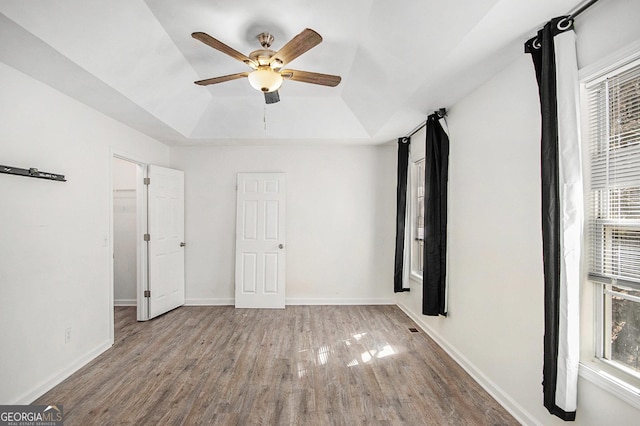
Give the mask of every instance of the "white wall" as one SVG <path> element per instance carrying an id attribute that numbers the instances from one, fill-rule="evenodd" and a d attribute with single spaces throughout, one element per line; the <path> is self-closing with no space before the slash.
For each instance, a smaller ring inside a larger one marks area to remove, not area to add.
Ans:
<path id="1" fill-rule="evenodd" d="M 136 190 L 137 164 L 118 158 L 113 158 L 112 176 L 113 180 L 113 231 L 114 265 L 114 305 L 135 305 L 137 296 L 137 241 Z"/>
<path id="2" fill-rule="evenodd" d="M 173 148 L 171 152 L 171 166 L 185 171 L 186 222 L 186 303 L 232 304 L 234 295 L 236 176 L 237 172 L 285 172 L 287 177 L 287 253 L 286 304 L 300 304 L 393 303 L 392 289 L 395 205 L 395 147 L 298 146 L 228 147 Z"/>
<path id="3" fill-rule="evenodd" d="M 441 343 L 470 372 L 523 422 L 529 424 L 559 425 L 565 423 L 544 409 L 541 383 L 543 359 L 543 285 L 540 206 L 540 116 L 536 81 L 531 58 L 520 51 L 512 64 L 458 103 L 450 106 L 447 120 L 451 136 L 448 233 L 449 253 L 449 316 L 445 318 L 422 316 L 420 307 L 422 292 L 421 284 L 411 282 L 411 292 L 397 295 L 397 302 Z M 579 64 L 582 68 L 640 37 L 640 26 L 628 20 L 640 15 L 640 1 L 610 0 L 596 5 L 577 20 Z M 635 424 L 640 416 L 640 411 L 580 377 L 576 423 L 582 425 Z"/>
<path id="4" fill-rule="evenodd" d="M 111 165 L 112 149 L 154 163 L 167 165 L 169 151 L 165 146 L 136 132 L 5 65 L 0 62 L 0 148 L 2 164 L 18 167 L 35 167 L 42 170 L 66 175 L 67 183 L 0 174 L 0 358 L 0 404 L 29 403 L 113 343 L 110 228 L 111 224 Z M 71 328 L 71 341 L 65 344 L 65 331 Z"/>

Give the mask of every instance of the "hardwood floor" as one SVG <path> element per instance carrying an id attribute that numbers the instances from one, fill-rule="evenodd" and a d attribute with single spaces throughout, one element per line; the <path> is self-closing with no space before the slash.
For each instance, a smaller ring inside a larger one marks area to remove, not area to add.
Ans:
<path id="1" fill-rule="evenodd" d="M 37 404 L 62 403 L 66 425 L 192 425 L 372 425 L 514 425 L 519 424 L 423 332 L 413 333 L 408 329 L 417 326 L 396 306 L 289 306 L 284 310 L 253 310 L 228 307 L 182 307 L 149 322 L 137 323 L 134 307 L 115 307 L 115 343 L 113 347 L 37 400 Z"/>

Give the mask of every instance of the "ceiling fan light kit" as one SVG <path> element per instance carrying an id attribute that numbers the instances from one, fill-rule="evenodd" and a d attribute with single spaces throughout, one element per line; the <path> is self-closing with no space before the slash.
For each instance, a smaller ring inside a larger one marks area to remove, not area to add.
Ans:
<path id="1" fill-rule="evenodd" d="M 322 37 L 315 31 L 307 28 L 287 43 L 277 52 L 269 49 L 275 38 L 270 33 L 261 33 L 256 37 L 263 49 L 253 51 L 247 56 L 241 53 L 203 32 L 192 32 L 192 37 L 211 47 L 248 65 L 253 71 L 239 73 L 197 81 L 194 83 L 204 86 L 247 77 L 251 86 L 265 94 L 265 102 L 269 104 L 280 101 L 277 91 L 281 86 L 284 78 L 301 82 L 334 87 L 340 83 L 341 77 L 333 75 L 287 69 L 281 69 L 287 64 L 317 45 L 322 41 Z"/>
<path id="2" fill-rule="evenodd" d="M 267 93 L 273 92 L 279 89 L 283 82 L 283 78 L 281 74 L 273 70 L 268 66 L 261 67 L 255 70 L 248 75 L 248 79 L 251 86 L 257 90 Z"/>

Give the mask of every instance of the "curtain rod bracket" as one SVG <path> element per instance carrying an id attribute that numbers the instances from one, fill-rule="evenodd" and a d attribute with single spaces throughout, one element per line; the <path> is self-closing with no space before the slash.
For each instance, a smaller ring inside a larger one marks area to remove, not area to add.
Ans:
<path id="1" fill-rule="evenodd" d="M 403 138 L 409 138 L 411 137 L 420 130 L 426 126 L 427 120 L 425 120 L 408 134 Z M 447 114 L 447 109 L 445 108 L 440 108 L 440 109 L 436 111 L 431 115 L 435 115 L 437 119 L 439 119 L 444 118 Z"/>
<path id="2" fill-rule="evenodd" d="M 447 109 L 445 108 L 440 108 L 439 110 L 435 111 L 434 112 L 434 116 L 435 114 L 438 119 L 444 118 L 447 114 Z"/>

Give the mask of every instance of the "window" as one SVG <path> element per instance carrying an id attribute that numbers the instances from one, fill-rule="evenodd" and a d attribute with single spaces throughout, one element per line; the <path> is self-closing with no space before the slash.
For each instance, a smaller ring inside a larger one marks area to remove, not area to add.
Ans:
<path id="1" fill-rule="evenodd" d="M 590 269 L 589 278 L 596 284 L 596 335 L 596 355 L 622 372 L 636 378 L 640 378 L 640 62 L 587 84 L 589 119 L 590 194 L 587 209 L 590 245 Z"/>
<path id="2" fill-rule="evenodd" d="M 425 161 L 424 158 L 413 163 L 412 184 L 412 193 L 413 199 L 411 204 L 413 209 L 412 216 L 413 222 L 411 228 L 412 235 L 411 256 L 411 273 L 422 277 L 423 268 L 424 232 L 424 194 L 425 172 Z"/>

